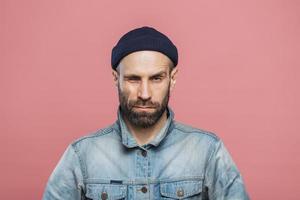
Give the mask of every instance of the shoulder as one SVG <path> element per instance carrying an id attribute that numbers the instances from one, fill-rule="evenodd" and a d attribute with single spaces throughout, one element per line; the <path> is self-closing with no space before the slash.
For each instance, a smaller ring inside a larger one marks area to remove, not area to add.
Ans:
<path id="1" fill-rule="evenodd" d="M 90 133 L 83 136 L 74 140 L 71 144 L 75 149 L 80 146 L 84 144 L 85 145 L 97 141 L 102 138 L 109 138 L 113 137 L 114 133 L 113 125 L 109 125 L 108 127 L 102 128 Z"/>
<path id="2" fill-rule="evenodd" d="M 192 126 L 175 121 L 174 122 L 174 129 L 178 132 L 182 134 L 187 134 L 192 137 L 210 140 L 210 141 L 215 142 L 221 141 L 220 140 L 216 133 L 202 129 L 198 128 L 196 128 Z"/>

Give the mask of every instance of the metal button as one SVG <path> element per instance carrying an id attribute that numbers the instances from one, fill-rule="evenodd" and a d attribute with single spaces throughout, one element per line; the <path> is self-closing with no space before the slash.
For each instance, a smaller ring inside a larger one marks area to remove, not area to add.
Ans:
<path id="1" fill-rule="evenodd" d="M 184 190 L 181 188 L 180 187 L 177 191 L 177 196 L 179 197 L 183 197 L 184 195 Z"/>
<path id="2" fill-rule="evenodd" d="M 142 154 L 143 157 L 146 157 L 147 155 L 147 151 L 146 150 L 142 150 L 141 154 Z"/>
<path id="3" fill-rule="evenodd" d="M 106 192 L 102 192 L 101 195 L 101 199 L 104 200 L 108 199 L 108 194 Z"/>
<path id="4" fill-rule="evenodd" d="M 146 188 L 145 186 L 141 188 L 141 191 L 144 193 L 148 192 L 147 191 L 147 186 Z"/>

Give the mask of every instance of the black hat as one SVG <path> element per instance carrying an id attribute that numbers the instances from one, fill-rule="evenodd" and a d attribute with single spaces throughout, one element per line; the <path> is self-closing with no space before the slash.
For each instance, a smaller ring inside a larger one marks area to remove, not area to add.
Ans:
<path id="1" fill-rule="evenodd" d="M 121 37 L 117 44 L 112 50 L 111 63 L 113 69 L 116 69 L 121 59 L 131 53 L 138 51 L 147 50 L 151 50 L 160 52 L 164 54 L 170 58 L 174 65 L 174 68 L 178 62 L 178 54 L 176 46 L 174 45 L 168 37 L 155 29 L 151 27 L 145 27 L 138 28 L 130 31 Z"/>

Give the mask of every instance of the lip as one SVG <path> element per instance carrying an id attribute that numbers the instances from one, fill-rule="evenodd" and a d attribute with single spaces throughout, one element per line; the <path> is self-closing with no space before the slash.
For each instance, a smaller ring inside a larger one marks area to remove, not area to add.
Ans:
<path id="1" fill-rule="evenodd" d="M 150 110 L 155 108 L 153 107 L 147 107 L 139 106 L 135 106 L 133 107 L 141 110 Z"/>

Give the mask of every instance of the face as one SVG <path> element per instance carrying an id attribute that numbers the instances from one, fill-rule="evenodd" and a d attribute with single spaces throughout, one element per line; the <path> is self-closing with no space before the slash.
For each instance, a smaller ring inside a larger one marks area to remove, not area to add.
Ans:
<path id="1" fill-rule="evenodd" d="M 176 68 L 170 71 L 172 64 L 171 60 L 163 54 L 155 51 L 139 51 L 130 54 L 123 58 L 118 66 L 117 71 L 113 71 L 115 82 L 118 88 L 120 106 L 123 116 L 134 126 L 144 128 L 150 127 L 157 123 L 167 108 L 169 99 L 170 92 L 175 84 L 175 76 L 177 72 Z"/>

